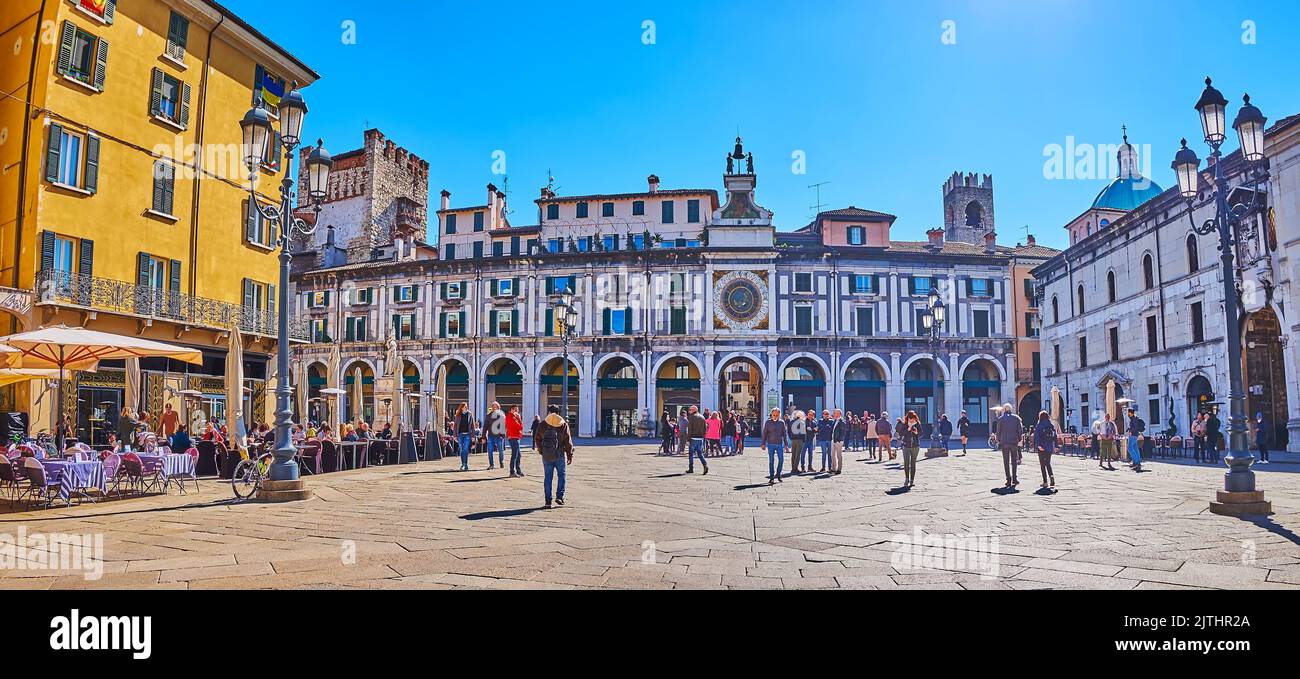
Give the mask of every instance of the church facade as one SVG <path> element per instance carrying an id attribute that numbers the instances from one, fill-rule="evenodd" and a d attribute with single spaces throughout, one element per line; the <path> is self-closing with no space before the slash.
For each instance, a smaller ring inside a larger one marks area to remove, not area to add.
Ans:
<path id="1" fill-rule="evenodd" d="M 919 242 L 892 238 L 895 215 L 854 207 L 825 211 L 796 231 L 777 232 L 772 213 L 758 203 L 754 162 L 738 138 L 726 161 L 722 196 L 715 189 L 666 188 L 651 174 L 643 191 L 569 197 L 544 187 L 535 202 L 537 224 L 510 225 L 504 195 L 490 184 L 486 204 L 456 209 L 443 191 L 435 246 L 393 244 L 368 259 L 295 274 L 297 311 L 313 328 L 313 343 L 294 349 L 300 414 L 312 419 L 395 421 L 437 427 L 446 411 L 465 403 L 480 415 L 492 401 L 519 406 L 526 420 L 563 400 L 567 371 L 569 416 L 580 436 L 630 436 L 651 433 L 661 418 L 691 405 L 739 410 L 756 425 L 772 407 L 900 414 L 914 409 L 927 421 L 939 411 L 954 419 L 964 409 L 983 433 L 993 408 L 1007 401 L 1036 413 L 1043 401 L 1037 386 L 1037 311 L 1028 272 L 1057 252 L 1034 244 L 1000 246 L 994 232 L 991 177 L 956 175 L 944 185 L 946 223 Z M 947 303 L 947 322 L 936 346 L 920 325 L 932 289 Z M 568 292 L 579 309 L 576 335 L 566 348 L 558 305 Z"/>

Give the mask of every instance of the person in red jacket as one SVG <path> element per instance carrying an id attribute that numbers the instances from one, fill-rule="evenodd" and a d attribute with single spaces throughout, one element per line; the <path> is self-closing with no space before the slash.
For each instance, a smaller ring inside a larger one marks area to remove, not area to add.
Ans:
<path id="1" fill-rule="evenodd" d="M 505 423 L 507 440 L 511 450 L 510 477 L 524 477 L 521 466 L 520 442 L 523 431 L 523 424 L 519 406 L 513 406 L 507 416 Z"/>

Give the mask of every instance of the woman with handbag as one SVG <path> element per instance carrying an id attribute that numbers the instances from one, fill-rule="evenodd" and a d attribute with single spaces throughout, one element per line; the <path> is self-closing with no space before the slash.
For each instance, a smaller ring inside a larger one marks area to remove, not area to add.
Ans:
<path id="1" fill-rule="evenodd" d="M 1057 446 L 1057 432 L 1055 424 L 1051 421 L 1049 413 L 1041 411 L 1033 431 L 1033 445 L 1038 454 L 1043 481 L 1041 488 L 1045 489 L 1055 486 L 1054 474 L 1051 464 L 1051 458 Z"/>

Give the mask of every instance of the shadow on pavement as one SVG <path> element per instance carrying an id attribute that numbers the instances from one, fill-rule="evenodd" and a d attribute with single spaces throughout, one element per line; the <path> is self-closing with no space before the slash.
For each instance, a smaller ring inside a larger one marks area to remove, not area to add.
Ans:
<path id="1" fill-rule="evenodd" d="M 904 486 L 905 487 L 899 487 L 893 488 L 887 491 L 886 490 L 886 494 L 891 496 L 904 494 L 910 492 L 912 488 Z"/>
<path id="2" fill-rule="evenodd" d="M 1011 495 L 1019 493 L 1018 489 L 1013 487 L 999 487 L 993 488 L 990 492 L 994 494 L 1001 495 Z"/>
<path id="3" fill-rule="evenodd" d="M 1300 536 L 1290 529 L 1278 524 L 1271 517 L 1239 517 L 1244 521 L 1248 522 L 1286 539 L 1295 544 L 1300 545 Z"/>
<path id="4" fill-rule="evenodd" d="M 473 513 L 460 516 L 459 518 L 464 520 L 473 521 L 497 518 L 506 518 L 525 515 L 540 511 L 548 511 L 544 508 L 538 507 L 532 507 L 528 508 L 524 508 Z"/>

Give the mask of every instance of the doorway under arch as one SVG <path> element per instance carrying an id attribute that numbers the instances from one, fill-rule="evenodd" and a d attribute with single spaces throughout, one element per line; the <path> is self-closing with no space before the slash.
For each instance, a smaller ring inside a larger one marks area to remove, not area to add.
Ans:
<path id="1" fill-rule="evenodd" d="M 635 365 L 624 356 L 616 356 L 606 361 L 601 365 L 597 382 L 597 410 L 599 414 L 599 435 L 610 437 L 635 437 L 639 418 L 637 393 L 639 382 Z"/>
<path id="2" fill-rule="evenodd" d="M 759 424 L 764 418 L 764 383 L 762 370 L 756 362 L 746 357 L 734 357 L 725 362 L 719 371 L 719 402 L 716 406 L 725 411 L 733 411 L 743 418 L 748 425 L 750 431 L 759 431 Z"/>
<path id="3" fill-rule="evenodd" d="M 849 365 L 844 374 L 844 406 L 847 412 L 859 414 L 866 412 L 878 415 L 884 410 L 884 392 L 886 385 L 885 374 L 879 365 L 873 360 L 866 358 L 859 358 Z"/>
<path id="4" fill-rule="evenodd" d="M 564 406 L 565 362 L 563 357 L 556 357 L 546 362 L 540 370 L 538 396 L 538 413 L 544 417 L 550 405 L 555 405 L 563 410 Z M 569 423 L 571 432 L 578 432 L 578 414 L 580 410 L 580 373 L 571 358 L 567 363 L 568 383 L 568 413 L 562 413 Z"/>

